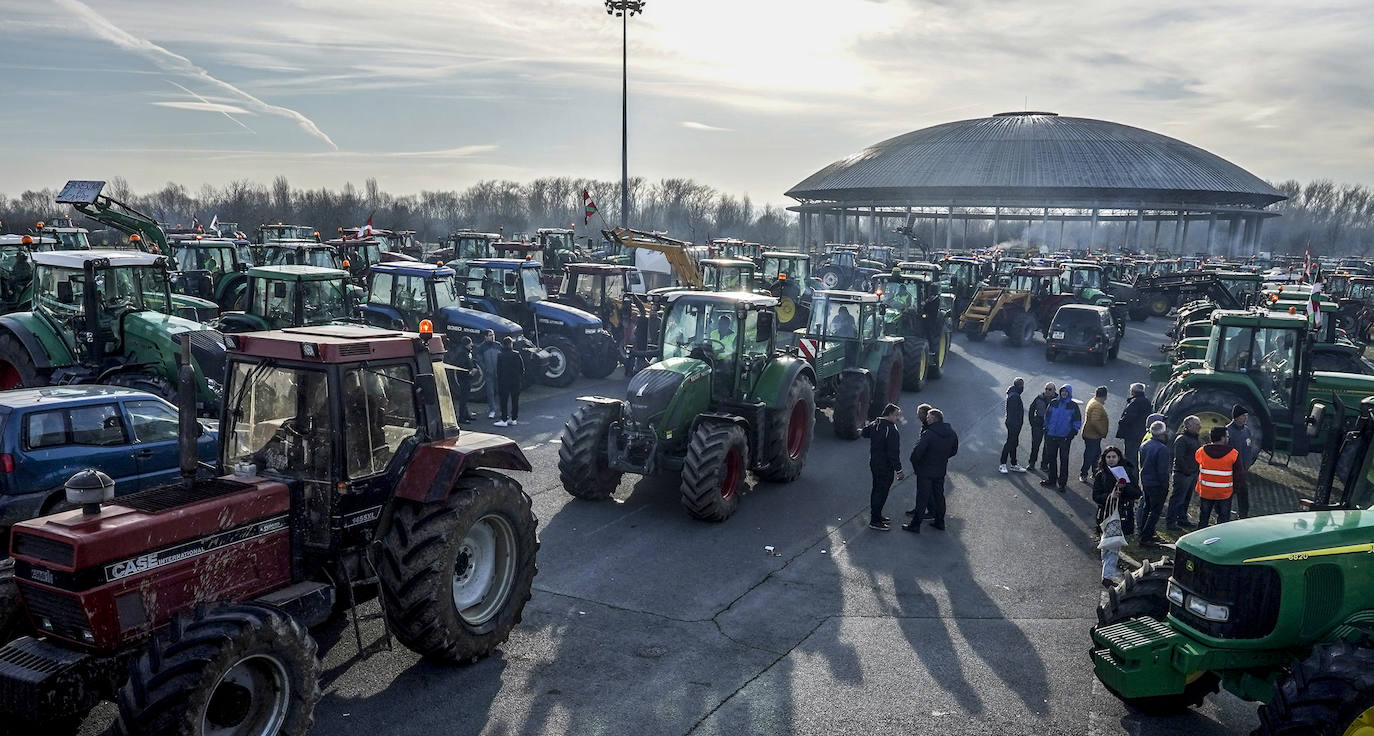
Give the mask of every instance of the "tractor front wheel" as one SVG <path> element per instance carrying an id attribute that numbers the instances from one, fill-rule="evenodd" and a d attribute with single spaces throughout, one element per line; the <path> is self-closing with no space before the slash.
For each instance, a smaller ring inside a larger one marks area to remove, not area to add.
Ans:
<path id="1" fill-rule="evenodd" d="M 777 409 L 768 412 L 765 442 L 765 458 L 767 469 L 760 473 L 762 479 L 773 482 L 791 482 L 801 474 L 814 432 L 815 412 L 815 391 L 809 380 L 797 375 L 790 387 L 783 405 Z"/>
<path id="2" fill-rule="evenodd" d="M 832 425 L 835 435 L 839 438 L 849 440 L 857 439 L 863 426 L 868 422 L 871 393 L 868 378 L 858 373 L 842 374 L 836 393 L 832 414 Z"/>
<path id="3" fill-rule="evenodd" d="M 178 401 L 178 392 L 175 385 L 165 377 L 153 374 L 137 372 L 117 373 L 107 378 L 105 383 L 129 388 L 154 394 L 174 404 Z"/>
<path id="4" fill-rule="evenodd" d="M 551 337 L 545 340 L 541 348 L 550 354 L 550 358 L 540 378 L 543 384 L 554 387 L 566 387 L 574 381 L 581 371 L 581 357 L 571 342 L 564 337 Z"/>
<path id="5" fill-rule="evenodd" d="M 1159 411 L 1166 415 L 1166 423 L 1170 426 L 1181 426 L 1184 419 L 1190 415 L 1196 415 L 1202 422 L 1201 437 L 1207 437 L 1213 426 L 1227 426 L 1232 420 L 1234 406 L 1241 405 L 1251 414 L 1247 425 L 1255 448 L 1264 448 L 1264 423 L 1259 412 L 1260 407 L 1256 406 L 1248 399 L 1224 390 L 1200 388 L 1186 391 L 1167 402 Z"/>
<path id="6" fill-rule="evenodd" d="M 23 387 L 32 387 L 47 384 L 39 378 L 35 363 L 24 345 L 11 335 L 0 335 L 0 390 L 5 390 Z"/>
<path id="7" fill-rule="evenodd" d="M 1260 726 L 1253 732 L 1254 736 L 1290 736 L 1364 734 L 1374 731 L 1374 679 L 1369 674 L 1374 671 L 1374 644 L 1367 635 L 1362 642 L 1339 641 L 1315 646 L 1307 657 L 1294 663 L 1289 674 L 1276 685 L 1273 700 L 1259 708 Z"/>
<path id="8" fill-rule="evenodd" d="M 606 406 L 595 404 L 584 404 L 574 412 L 561 432 L 558 466 L 560 479 L 566 491 L 577 498 L 592 500 L 603 500 L 611 498 L 623 475 L 609 466 L 607 442 L 613 413 Z"/>
<path id="9" fill-rule="evenodd" d="M 455 663 L 476 661 L 504 642 L 521 618 L 524 605 L 529 600 L 536 567 L 536 522 L 529 498 L 515 480 L 495 472 L 480 470 L 464 474 L 445 500 L 426 503 L 396 500 L 376 559 L 384 612 L 390 630 L 404 646 L 429 659 Z"/>
<path id="10" fill-rule="evenodd" d="M 582 357 L 582 363 L 581 372 L 584 377 L 594 380 L 602 379 L 610 375 L 619 364 L 619 348 L 609 334 L 602 333 L 590 336 L 586 343 L 586 350 Z"/>
<path id="11" fill-rule="evenodd" d="M 1034 318 L 1030 313 L 1019 311 L 1010 317 L 1006 332 L 1010 345 L 1017 347 L 1022 347 L 1033 342 L 1036 329 L 1036 323 Z"/>
<path id="12" fill-rule="evenodd" d="M 981 324 L 975 323 L 965 328 L 966 337 L 973 342 L 981 342 L 985 340 L 987 336 L 987 333 L 982 331 Z"/>
<path id="13" fill-rule="evenodd" d="M 946 360 L 951 336 L 948 331 L 942 331 L 939 337 L 939 343 L 936 347 L 936 350 L 931 357 L 927 369 L 927 377 L 934 379 L 941 378 L 943 373 L 943 366 Z"/>
<path id="14" fill-rule="evenodd" d="M 1150 315 L 1160 317 L 1166 317 L 1172 307 L 1170 299 L 1164 295 L 1158 295 L 1151 298 L 1148 303 L 1148 311 Z"/>
<path id="15" fill-rule="evenodd" d="M 1173 564 L 1164 557 L 1156 562 L 1145 561 L 1140 568 L 1127 575 L 1123 581 L 1103 593 L 1104 598 L 1097 608 L 1098 629 L 1135 618 L 1146 617 L 1162 621 L 1168 616 L 1167 582 L 1173 573 Z M 1190 680 L 1181 694 L 1123 699 L 1126 704 L 1147 715 L 1164 715 L 1180 713 L 1193 706 L 1199 706 L 1208 695 L 1218 690 L 1220 681 L 1214 672 L 1201 672 Z"/>
<path id="16" fill-rule="evenodd" d="M 739 426 L 717 422 L 702 422 L 695 430 L 690 441 L 681 474 L 680 497 L 681 503 L 691 516 L 701 520 L 719 522 L 729 518 L 737 510 L 740 496 L 747 486 L 747 473 L 749 465 L 748 446 L 745 433 Z"/>
<path id="17" fill-rule="evenodd" d="M 301 624 L 286 613 L 268 605 L 245 602 L 205 606 L 188 615 L 176 617 L 131 666 L 127 682 L 118 692 L 119 722 L 122 732 L 147 736 L 174 736 L 182 734 L 265 734 L 298 736 L 311 730 L 315 705 L 321 696 L 316 644 Z"/>
<path id="18" fill-rule="evenodd" d="M 0 647 L 23 633 L 26 621 L 25 610 L 19 596 L 17 587 L 14 580 L 14 562 L 12 558 L 0 559 Z"/>
<path id="19" fill-rule="evenodd" d="M 918 338 L 905 338 L 902 345 L 903 367 L 901 386 L 904 390 L 918 392 L 923 389 L 929 370 L 929 348 L 926 340 Z"/>

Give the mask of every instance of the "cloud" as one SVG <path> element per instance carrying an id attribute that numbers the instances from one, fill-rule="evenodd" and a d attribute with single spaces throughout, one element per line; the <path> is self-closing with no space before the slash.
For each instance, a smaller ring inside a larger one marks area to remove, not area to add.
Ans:
<path id="1" fill-rule="evenodd" d="M 399 157 L 448 158 L 464 158 L 497 150 L 500 146 L 492 144 L 481 144 L 477 145 L 470 145 L 447 149 L 427 151 L 394 152 L 389 155 Z"/>
<path id="2" fill-rule="evenodd" d="M 170 80 L 166 80 L 170 84 L 195 97 L 198 103 L 191 103 L 183 102 L 179 105 L 170 105 L 174 107 L 180 107 L 184 109 L 194 109 L 219 112 L 226 118 L 245 130 L 256 133 L 245 124 L 232 116 L 230 112 L 238 112 L 242 114 L 252 114 L 247 111 L 233 106 L 213 102 L 185 87 Z"/>
<path id="3" fill-rule="evenodd" d="M 247 110 L 240 107 L 220 103 L 183 101 L 157 101 L 149 104 L 163 107 L 187 110 L 222 113 L 226 115 L 233 114 L 253 114 Z"/>
<path id="4" fill-rule="evenodd" d="M 694 130 L 712 132 L 732 132 L 732 129 L 714 126 L 694 121 L 684 121 L 681 123 L 682 127 Z"/>
<path id="5" fill-rule="evenodd" d="M 283 117 L 293 121 L 308 134 L 324 142 L 332 149 L 338 151 L 338 146 L 315 123 L 304 115 L 292 109 L 270 104 L 231 84 L 215 77 L 188 59 L 147 40 L 135 37 L 120 28 L 79 0 L 56 0 L 57 3 L 69 11 L 100 37 L 120 47 L 141 55 L 167 72 L 195 78 L 220 88 L 240 99 L 251 109 L 263 114 Z"/>

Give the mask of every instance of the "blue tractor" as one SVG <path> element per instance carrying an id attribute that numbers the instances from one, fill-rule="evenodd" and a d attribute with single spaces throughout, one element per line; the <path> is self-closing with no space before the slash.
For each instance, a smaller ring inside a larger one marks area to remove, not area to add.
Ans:
<path id="1" fill-rule="evenodd" d="M 444 335 L 448 344 L 456 346 L 464 334 L 472 339 L 474 347 L 482 341 L 482 333 L 489 328 L 498 342 L 510 336 L 522 355 L 526 368 L 525 382 L 527 386 L 537 378 L 544 377 L 550 357 L 525 338 L 521 325 L 500 316 L 464 307 L 454 279 L 455 273 L 452 268 L 429 263 L 398 261 L 373 264 L 368 273 L 368 297 L 357 308 L 357 315 L 367 324 L 385 328 L 418 331 L 420 320 L 430 320 L 435 334 Z M 469 388 L 470 399 L 480 399 L 484 396 L 485 378 L 479 365 L 472 370 Z"/>
<path id="2" fill-rule="evenodd" d="M 583 310 L 549 301 L 541 276 L 541 265 L 531 260 L 491 258 L 470 260 L 457 277 L 467 306 L 510 320 L 520 325 L 550 357 L 542 378 L 546 384 L 560 387 L 570 385 L 579 373 L 593 379 L 600 379 L 609 375 L 618 365 L 618 347 L 600 318 Z"/>

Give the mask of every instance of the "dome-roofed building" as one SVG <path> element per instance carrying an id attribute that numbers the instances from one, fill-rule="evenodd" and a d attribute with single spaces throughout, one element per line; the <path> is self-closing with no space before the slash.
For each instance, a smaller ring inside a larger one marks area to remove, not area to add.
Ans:
<path id="1" fill-rule="evenodd" d="M 876 240 L 909 218 L 918 228 L 923 221 L 942 229 L 944 246 L 952 245 L 955 221 L 993 221 L 992 244 L 1000 241 L 1002 220 L 1026 224 L 1028 240 L 1050 247 L 1063 246 L 1064 222 L 1090 222 L 1087 247 L 1113 246 L 1179 252 L 1191 222 L 1207 222 L 1207 251 L 1251 254 L 1257 247 L 1263 219 L 1276 215 L 1265 209 L 1286 197 L 1251 173 L 1209 152 L 1173 138 L 1119 123 L 1040 112 L 1018 112 L 936 125 L 882 141 L 816 172 L 785 193 L 800 203 L 790 208 L 800 213 L 803 241 L 809 245 L 831 238 L 843 241 L 862 239 L 866 219 L 868 240 Z M 1124 222 L 1126 242 L 1101 243 L 1098 223 Z M 1172 222 L 1169 242 L 1160 243 L 1161 224 Z M 1228 225 L 1224 237 L 1219 237 L 1218 222 Z M 1051 222 L 1058 223 L 1058 245 Z M 1145 233 L 1147 223 L 1153 224 L 1153 234 Z"/>

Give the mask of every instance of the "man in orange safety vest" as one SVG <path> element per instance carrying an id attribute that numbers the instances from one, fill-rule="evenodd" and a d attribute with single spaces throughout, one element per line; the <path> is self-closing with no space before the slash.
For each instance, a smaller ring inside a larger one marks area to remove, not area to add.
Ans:
<path id="1" fill-rule="evenodd" d="M 1200 468 L 1196 489 L 1200 499 L 1200 517 L 1198 528 L 1206 527 L 1214 510 L 1217 517 L 1217 524 L 1230 520 L 1231 498 L 1238 488 L 1244 489 L 1245 477 L 1245 466 L 1237 449 L 1227 445 L 1227 429 L 1223 426 L 1216 426 L 1210 432 L 1210 443 L 1199 448 L 1195 455 Z"/>

